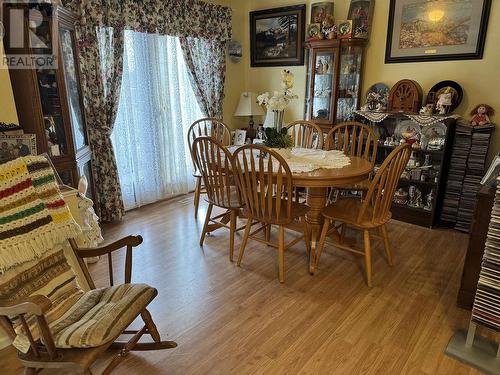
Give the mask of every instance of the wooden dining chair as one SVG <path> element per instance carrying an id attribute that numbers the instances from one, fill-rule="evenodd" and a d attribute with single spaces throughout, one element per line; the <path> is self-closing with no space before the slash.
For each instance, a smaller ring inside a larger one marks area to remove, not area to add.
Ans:
<path id="1" fill-rule="evenodd" d="M 210 224 L 216 228 L 222 226 L 227 228 L 227 225 L 217 220 L 229 215 L 230 244 L 229 253 L 229 259 L 233 262 L 234 248 L 234 237 L 236 230 L 238 214 L 242 206 L 242 200 L 232 172 L 232 155 L 222 143 L 211 137 L 199 137 L 194 140 L 193 145 L 193 154 L 195 161 L 203 180 L 207 197 L 208 207 L 204 224 L 200 240 L 200 247 L 204 242 L 206 234 L 211 231 Z M 214 206 L 227 210 L 222 214 L 212 217 L 212 211 Z"/>
<path id="2" fill-rule="evenodd" d="M 374 166 L 376 159 L 378 144 L 378 139 L 373 130 L 367 125 L 357 122 L 345 122 L 337 125 L 330 130 L 327 135 L 326 144 L 327 150 L 338 150 L 342 151 L 349 156 L 356 156 L 362 158 L 371 162 L 372 166 Z M 336 187 L 336 191 L 342 190 L 353 191 L 359 191 L 366 192 L 370 185 L 370 178 L 355 184 Z"/>
<path id="3" fill-rule="evenodd" d="M 313 149 L 323 149 L 324 138 L 322 129 L 316 124 L 310 121 L 304 120 L 298 120 L 293 122 L 292 122 L 285 126 L 288 132 L 291 136 L 294 143 L 294 147 L 297 147 Z"/>
<path id="4" fill-rule="evenodd" d="M 156 289 L 145 284 L 131 283 L 133 249 L 143 241 L 141 236 L 128 236 L 108 245 L 96 248 L 79 248 L 74 240 L 69 241 L 91 291 L 85 291 L 81 289 L 62 249 L 54 249 L 36 260 L 20 264 L 0 275 L 0 325 L 18 349 L 18 357 L 25 368 L 25 374 L 36 374 L 43 369 L 65 369 L 72 374 L 92 374 L 90 367 L 108 348 L 118 349 L 101 374 L 108 375 L 132 350 L 153 350 L 174 348 L 178 345 L 172 341 L 162 341 L 156 326 L 147 308 L 149 304 L 158 294 Z M 85 263 L 84 258 L 103 256 L 108 256 L 111 287 L 96 288 Z M 124 284 L 114 285 L 111 261 L 111 253 L 125 247 Z M 139 329 L 132 330 L 127 328 L 138 316 L 142 318 L 144 325 Z M 117 341 L 121 335 L 132 335 L 128 341 Z M 153 341 L 140 342 L 142 335 L 149 335 Z"/>
<path id="5" fill-rule="evenodd" d="M 287 249 L 304 239 L 306 244 L 307 254 L 310 254 L 310 246 L 305 216 L 309 209 L 306 205 L 295 202 L 291 199 L 292 187 L 292 174 L 286 161 L 275 151 L 262 145 L 246 145 L 237 149 L 233 156 L 234 169 L 236 172 L 238 185 L 244 199 L 245 206 L 243 210 L 244 214 L 248 219 L 240 248 L 237 266 L 240 266 L 249 237 L 255 240 L 278 249 L 279 280 L 282 284 L 285 279 L 285 263 L 284 254 Z M 296 219 L 301 219 L 303 235 L 297 237 L 289 243 L 285 245 L 285 226 L 291 223 Z M 279 229 L 278 243 L 273 243 L 266 235 L 263 239 L 255 236 L 258 232 L 270 229 L 272 225 L 277 225 Z M 260 222 L 264 225 L 250 234 L 251 228 L 254 221 Z"/>
<path id="6" fill-rule="evenodd" d="M 316 124 L 310 121 L 304 120 L 297 120 L 286 125 L 287 133 L 291 135 L 295 147 L 314 149 L 323 149 L 324 137 L 322 129 Z M 300 187 L 294 187 L 294 193 L 295 201 L 300 202 L 305 189 Z"/>
<path id="7" fill-rule="evenodd" d="M 202 118 L 193 123 L 188 130 L 187 139 L 190 152 L 193 163 L 194 171 L 193 176 L 195 177 L 196 181 L 194 196 L 195 218 L 197 218 L 199 205 L 200 197 L 204 192 L 202 184 L 202 177 L 194 160 L 192 150 L 192 146 L 195 139 L 202 136 L 207 136 L 212 137 L 226 146 L 231 143 L 231 133 L 229 127 L 219 119 L 213 118 Z"/>
<path id="8" fill-rule="evenodd" d="M 399 145 L 385 160 L 371 182 L 364 201 L 353 198 L 340 199 L 323 210 L 323 215 L 325 219 L 314 263 L 313 271 L 317 268 L 325 243 L 326 238 L 330 232 L 330 228 L 336 230 L 332 223 L 337 222 L 341 223 L 340 243 L 335 243 L 334 247 L 364 256 L 365 260 L 366 281 L 368 286 L 372 286 L 371 246 L 370 239 L 370 230 L 379 229 L 381 236 L 372 236 L 383 241 L 388 264 L 392 266 L 392 255 L 386 228 L 386 224 L 391 218 L 391 207 L 395 190 L 402 172 L 406 166 L 410 157 L 411 149 L 410 145 Z M 346 226 L 352 227 L 363 232 L 364 244 L 364 250 L 358 250 L 344 244 L 343 242 Z"/>

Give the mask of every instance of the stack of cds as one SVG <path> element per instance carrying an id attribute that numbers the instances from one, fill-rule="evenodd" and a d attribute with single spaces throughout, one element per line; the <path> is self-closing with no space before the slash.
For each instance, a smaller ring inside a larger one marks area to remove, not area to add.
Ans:
<path id="1" fill-rule="evenodd" d="M 494 128 L 493 126 L 486 126 L 482 127 L 476 127 L 472 128 L 472 133 L 471 142 L 463 184 L 458 208 L 457 219 L 455 229 L 469 233 L 477 201 L 477 194 L 481 186 L 480 182 L 485 173 L 485 164 L 488 151 L 491 133 Z"/>
<path id="2" fill-rule="evenodd" d="M 467 164 L 472 141 L 472 127 L 468 124 L 459 122 L 457 124 L 449 171 L 446 185 L 446 189 L 441 214 L 441 220 L 455 224 L 457 220 L 457 216 Z"/>
<path id="3" fill-rule="evenodd" d="M 500 331 L 500 175 L 497 179 L 497 189 L 489 227 L 480 275 L 472 313 L 472 321 L 492 329 L 496 331 Z"/>

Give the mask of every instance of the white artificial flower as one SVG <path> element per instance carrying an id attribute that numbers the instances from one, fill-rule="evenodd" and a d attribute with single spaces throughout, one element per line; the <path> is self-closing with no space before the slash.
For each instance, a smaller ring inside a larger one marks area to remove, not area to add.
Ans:
<path id="1" fill-rule="evenodd" d="M 294 94 L 291 90 L 293 86 L 294 80 L 294 76 L 290 71 L 284 70 L 281 74 L 281 85 L 282 91 L 274 91 L 272 97 L 269 92 L 265 92 L 257 96 L 257 102 L 261 105 L 265 105 L 267 109 L 275 111 L 284 111 L 289 104 L 291 100 L 298 98 L 298 95 Z"/>

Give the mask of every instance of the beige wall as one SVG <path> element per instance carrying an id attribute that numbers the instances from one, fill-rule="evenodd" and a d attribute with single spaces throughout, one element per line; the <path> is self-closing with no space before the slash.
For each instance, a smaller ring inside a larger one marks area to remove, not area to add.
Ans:
<path id="1" fill-rule="evenodd" d="M 491 105 L 499 111 L 494 120 L 500 124 L 500 98 L 495 81 L 500 81 L 500 1 L 493 1 L 487 34 L 484 58 L 480 60 L 394 64 L 384 64 L 389 0 L 377 0 L 375 8 L 370 39 L 365 62 L 363 94 L 372 83 L 383 82 L 391 86 L 399 80 L 406 78 L 413 79 L 419 82 L 425 93 L 436 83 L 446 79 L 455 80 L 461 84 L 465 92 L 464 99 L 457 111 L 469 119 L 468 113 L 474 105 L 483 102 Z M 245 89 L 256 92 L 273 91 L 279 87 L 279 73 L 283 67 L 263 68 L 251 68 L 249 56 L 249 11 L 296 4 L 307 3 L 307 23 L 309 15 L 310 1 L 280 0 L 235 0 L 227 2 L 237 10 L 233 16 L 233 25 L 237 25 L 238 29 L 244 24 L 243 34 L 235 32 L 235 39 L 242 34 L 245 58 L 240 64 L 238 77 L 244 77 L 246 81 Z M 306 66 L 289 68 L 296 77 L 295 91 L 300 97 L 287 111 L 285 117 L 287 121 L 303 117 L 306 76 Z M 335 0 L 335 19 L 346 18 L 350 0 Z M 500 131 L 495 131 L 490 148 L 490 157 L 500 150 Z M 238 95 L 233 91 L 233 83 L 228 82 L 227 96 L 229 101 L 232 95 Z M 247 9 L 245 13 L 241 8 L 244 4 Z M 243 19 L 237 20 L 240 15 Z M 229 119 L 228 113 L 225 118 Z"/>
<path id="2" fill-rule="evenodd" d="M 480 102 L 487 102 L 499 111 L 495 121 L 500 123 L 500 96 L 495 82 L 500 80 L 500 50 L 498 46 L 500 41 L 500 1 L 493 1 L 486 42 L 484 58 L 480 60 L 395 64 L 385 64 L 384 59 L 389 0 L 377 0 L 365 65 L 363 93 L 372 83 L 381 82 L 391 85 L 400 79 L 408 78 L 417 80 L 426 92 L 435 82 L 447 79 L 455 80 L 461 84 L 465 92 L 465 97 L 457 111 L 467 117 L 471 107 Z M 311 1 L 283 0 L 211 0 L 212 2 L 233 7 L 233 39 L 241 42 L 243 46 L 243 58 L 238 64 L 228 60 L 227 68 L 224 110 L 224 119 L 235 128 L 246 125 L 246 119 L 236 118 L 232 116 L 238 102 L 240 93 L 247 90 L 256 92 L 273 91 L 279 86 L 279 74 L 283 67 L 267 68 L 251 68 L 249 52 L 249 11 L 303 3 L 307 4 L 307 20 L 309 16 L 309 8 Z M 18 122 L 7 71 L 0 69 L 0 121 L 9 122 Z M 295 91 L 300 97 L 288 110 L 285 117 L 286 121 L 303 118 L 306 68 L 302 67 L 290 67 L 296 78 Z M 345 18 L 350 0 L 335 0 L 335 18 Z M 490 149 L 490 156 L 500 150 L 500 130 L 494 133 Z M 4 56 L 0 50 L 0 57 Z"/>
<path id="3" fill-rule="evenodd" d="M 11 85 L 9 74 L 7 69 L 4 69 L 2 64 L 4 56 L 3 43 L 0 39 L 0 106 L 0 122 L 13 123 L 18 124 L 18 120 Z"/>

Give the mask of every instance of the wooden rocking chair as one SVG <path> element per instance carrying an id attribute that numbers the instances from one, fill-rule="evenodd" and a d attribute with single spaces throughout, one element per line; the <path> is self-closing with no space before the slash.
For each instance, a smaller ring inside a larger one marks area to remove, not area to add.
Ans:
<path id="1" fill-rule="evenodd" d="M 86 249 L 78 248 L 74 240 L 69 241 L 91 290 L 87 292 L 82 291 L 76 282 L 76 278 L 64 255 L 63 250 L 55 251 L 39 259 L 16 267 L 0 277 L 0 325 L 9 336 L 18 350 L 18 356 L 25 368 L 25 374 L 35 374 L 42 369 L 69 369 L 72 373 L 91 374 L 90 367 L 100 355 L 109 348 L 121 349 L 105 368 L 102 374 L 109 374 L 131 350 L 152 350 L 173 348 L 178 345 L 172 341 L 161 341 L 159 333 L 146 306 L 157 296 L 157 290 L 145 284 L 131 284 L 132 262 L 132 249 L 142 243 L 142 236 L 128 236 L 106 246 Z M 108 255 L 110 287 L 96 289 L 83 258 L 99 256 Z M 126 246 L 125 267 L 125 284 L 114 286 L 112 263 L 112 252 Z M 126 329 L 140 314 L 145 326 L 138 330 Z M 120 335 L 133 335 L 128 342 L 115 341 Z M 149 334 L 153 342 L 138 342 L 144 334 Z"/>

